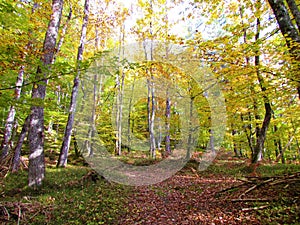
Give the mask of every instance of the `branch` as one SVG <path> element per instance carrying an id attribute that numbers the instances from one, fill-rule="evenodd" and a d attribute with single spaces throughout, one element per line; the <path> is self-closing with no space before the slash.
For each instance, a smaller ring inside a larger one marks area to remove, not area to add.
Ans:
<path id="1" fill-rule="evenodd" d="M 263 209 L 269 207 L 269 205 L 263 205 L 263 206 L 248 208 L 243 208 L 242 211 L 246 212 L 244 211 L 248 212 L 246 211 L 258 210 Z"/>
<path id="2" fill-rule="evenodd" d="M 290 145 L 292 141 L 294 138 L 294 136 L 292 136 L 289 141 L 284 148 L 277 157 L 275 161 L 277 163 L 286 150 Z"/>
<path id="3" fill-rule="evenodd" d="M 231 202 L 268 202 L 272 200 L 269 199 L 230 199 Z"/>

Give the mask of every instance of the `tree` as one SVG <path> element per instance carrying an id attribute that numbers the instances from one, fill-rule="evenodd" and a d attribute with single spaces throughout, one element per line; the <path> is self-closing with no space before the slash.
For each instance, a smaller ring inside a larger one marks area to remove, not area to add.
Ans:
<path id="1" fill-rule="evenodd" d="M 33 105 L 31 106 L 31 110 L 29 128 L 28 135 L 30 151 L 29 159 L 28 184 L 31 187 L 36 187 L 41 185 L 45 175 L 44 147 L 44 110 L 43 101 L 45 97 L 46 93 L 46 88 L 48 81 L 48 76 L 53 60 L 60 22 L 62 14 L 63 4 L 63 0 L 53 0 L 52 5 L 52 13 L 51 18 L 49 22 L 48 27 L 45 38 L 43 48 L 43 53 L 41 59 L 41 63 L 42 65 L 38 67 L 37 72 L 35 76 L 35 83 L 33 84 L 32 93 Z"/>
<path id="2" fill-rule="evenodd" d="M 9 109 L 9 111 L 6 120 L 4 134 L 3 140 L 1 144 L 2 154 L 0 158 L 4 159 L 8 154 L 9 152 L 11 138 L 13 130 L 13 127 L 16 122 L 15 120 L 16 112 L 16 108 L 14 104 L 12 104 Z M 24 79 L 25 66 L 26 65 L 22 64 L 19 69 L 17 79 L 15 85 L 14 100 L 19 100 L 21 96 L 21 92 Z M 21 57 L 23 61 L 25 58 L 26 52 L 30 51 L 32 39 L 31 41 L 30 39 L 24 48 L 24 50 L 21 54 Z M 38 5 L 37 3 L 34 3 L 31 12 L 33 15 Z M 28 33 L 29 37 L 32 32 L 29 28 Z"/>
<path id="3" fill-rule="evenodd" d="M 263 152 L 265 139 L 266 139 L 267 130 L 269 126 L 272 116 L 272 110 L 270 101 L 267 95 L 266 94 L 266 88 L 264 80 L 260 70 L 260 52 L 258 47 L 256 52 L 255 59 L 256 72 L 257 76 L 257 77 L 263 96 L 265 111 L 264 119 L 261 128 L 258 127 L 256 130 L 256 134 L 257 138 L 256 143 L 252 157 L 252 163 L 256 163 L 263 157 L 261 157 Z M 256 43 L 258 43 L 260 36 L 261 26 L 260 21 L 260 17 L 256 18 L 256 32 L 255 39 Z M 258 0 L 257 3 L 257 11 L 260 12 L 261 8 L 261 4 L 260 0 Z"/>
<path id="4" fill-rule="evenodd" d="M 300 52 L 300 30 L 299 26 L 300 22 L 299 17 L 299 9 L 296 4 L 294 0 L 287 0 L 287 1 L 298 27 L 298 31 L 297 29 L 292 21 L 291 16 L 290 18 L 289 12 L 285 5 L 283 0 L 268 0 L 269 3 L 273 11 L 277 21 L 282 34 L 284 37 L 290 53 L 292 57 L 295 61 L 294 73 L 295 73 L 291 79 L 297 82 L 297 89 L 299 97 L 300 99 L 300 81 L 299 72 Z"/>
<path id="5" fill-rule="evenodd" d="M 279 71 L 276 67 L 280 67 L 279 63 L 283 55 L 282 48 L 274 47 L 281 44 L 279 37 L 275 31 L 268 32 L 266 28 L 275 23 L 264 16 L 270 14 L 268 5 L 263 2 L 249 0 L 247 1 L 225 1 L 219 4 L 226 4 L 227 7 L 217 7 L 216 11 L 214 7 L 209 8 L 208 12 L 215 12 L 211 17 L 215 21 L 219 14 L 224 15 L 225 20 L 223 26 L 218 27 L 223 31 L 222 35 L 215 37 L 211 37 L 208 40 L 197 38 L 198 44 L 203 61 L 209 65 L 225 88 L 228 113 L 234 130 L 234 141 L 233 145 L 236 149 L 236 142 L 245 145 L 239 148 L 247 148 L 251 150 L 252 160 L 256 161 L 263 152 L 263 150 L 268 151 L 269 146 L 264 150 L 264 143 L 269 144 L 269 140 L 267 139 L 268 127 L 271 122 L 273 111 L 281 107 L 281 103 L 273 95 L 284 98 L 294 90 L 286 90 L 279 95 L 279 90 L 283 90 L 282 86 L 286 84 L 287 73 L 282 69 L 289 66 L 287 62 Z M 235 12 L 240 10 L 240 15 Z M 195 39 L 198 35 L 196 31 Z M 243 144 L 248 142 L 248 146 Z"/>
<path id="6" fill-rule="evenodd" d="M 80 44 L 79 44 L 77 56 L 77 73 L 74 79 L 73 83 L 73 87 L 71 96 L 71 100 L 69 108 L 69 112 L 67 124 L 65 130 L 63 141 L 60 152 L 59 158 L 57 163 L 57 167 L 66 167 L 68 154 L 73 126 L 76 107 L 80 81 L 80 77 L 79 79 L 81 68 L 82 70 L 81 65 L 83 59 L 83 55 L 85 44 L 86 38 L 87 28 L 89 17 L 89 6 L 90 2 L 89 0 L 85 0 L 84 10 L 84 14 L 81 32 Z"/>
<path id="7" fill-rule="evenodd" d="M 116 96 L 116 144 L 115 151 L 116 155 L 121 155 L 122 153 L 122 123 L 123 103 L 124 87 L 125 75 L 124 68 L 122 68 L 121 62 L 124 58 L 124 48 L 125 32 L 125 28 L 123 24 L 120 29 L 120 38 L 119 42 L 120 42 L 118 57 L 118 63 L 120 68 L 117 74 L 116 75 L 116 87 L 117 91 Z"/>

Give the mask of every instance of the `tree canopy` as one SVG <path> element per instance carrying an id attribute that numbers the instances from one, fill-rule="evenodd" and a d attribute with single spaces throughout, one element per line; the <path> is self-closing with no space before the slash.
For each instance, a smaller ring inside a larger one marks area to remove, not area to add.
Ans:
<path id="1" fill-rule="evenodd" d="M 67 152 L 83 154 L 86 147 L 93 156 L 93 145 L 98 137 L 110 153 L 120 156 L 129 153 L 160 160 L 177 151 L 179 146 L 184 146 L 188 152 L 191 146 L 195 153 L 213 152 L 223 149 L 234 152 L 237 157 L 249 157 L 254 164 L 263 159 L 282 162 L 299 160 L 300 154 L 299 135 L 299 1 L 267 1 L 253 0 L 241 1 L 205 1 L 140 0 L 131 2 L 90 0 L 85 2 L 63 1 L 9 1 L 1 1 L 1 22 L 0 99 L 1 111 L 2 159 L 11 156 L 16 164 L 13 168 L 18 168 L 21 156 L 29 156 L 29 186 L 39 186 L 44 178 L 43 172 L 44 162 L 43 155 L 61 149 L 58 166 L 67 166 Z M 76 90 L 81 101 L 92 95 L 91 114 L 88 120 L 90 124 L 84 146 L 77 146 L 76 134 L 81 133 L 76 128 L 77 121 L 71 118 L 75 109 L 80 120 L 82 108 L 86 107 L 84 101 L 76 102 Z M 224 97 L 224 108 L 226 115 L 218 115 L 226 120 L 225 134 L 221 144 L 214 124 L 212 97 L 218 102 L 218 95 Z M 136 102 L 133 98 L 140 94 L 137 85 L 143 78 L 146 95 Z M 87 72 L 93 65 L 98 68 L 91 77 Z M 194 73 L 203 73 L 200 83 L 194 78 Z M 180 104 L 184 98 L 189 107 L 183 108 Z M 143 147 L 143 143 L 150 143 L 150 150 Z M 212 74 L 212 79 L 204 77 L 208 74 Z M 91 81 L 89 88 L 84 86 Z M 27 131 L 29 136 L 24 141 Z M 187 145 L 182 144 L 186 139 Z"/>

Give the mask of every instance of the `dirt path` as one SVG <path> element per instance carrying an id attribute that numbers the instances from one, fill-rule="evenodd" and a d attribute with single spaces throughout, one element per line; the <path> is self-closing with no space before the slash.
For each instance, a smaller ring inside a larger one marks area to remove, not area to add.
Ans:
<path id="1" fill-rule="evenodd" d="M 195 175 L 175 175 L 175 176 L 161 183 L 155 185 L 144 187 L 137 187 L 134 194 L 129 202 L 129 213 L 121 219 L 119 224 L 130 224 L 157 225 L 176 224 L 180 225 L 189 224 L 187 225 L 197 224 L 260 224 L 255 215 L 250 214 L 241 210 L 245 207 L 244 203 L 238 202 L 232 202 L 225 199 L 227 198 L 217 198 L 215 194 L 226 188 L 239 184 L 239 182 L 233 178 L 225 177 L 220 177 L 202 178 Z"/>
<path id="2" fill-rule="evenodd" d="M 120 218 L 118 224 L 127 225 L 184 225 L 203 224 L 216 225 L 220 224 L 237 225 L 245 224 L 249 225 L 292 224 L 300 224 L 300 172 L 271 177 L 264 177 L 259 174 L 253 177 L 253 174 L 245 162 L 233 160 L 225 160 L 221 158 L 214 161 L 215 170 L 205 171 L 198 173 L 195 169 L 195 165 L 190 164 L 169 179 L 157 184 L 149 186 L 143 186 L 134 188 L 134 192 L 128 202 L 128 213 Z M 240 179 L 235 178 L 235 172 L 240 173 Z"/>

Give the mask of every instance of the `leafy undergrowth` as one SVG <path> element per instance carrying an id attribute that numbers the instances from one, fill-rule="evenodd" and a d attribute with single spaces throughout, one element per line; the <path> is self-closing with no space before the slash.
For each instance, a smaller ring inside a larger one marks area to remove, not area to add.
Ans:
<path id="1" fill-rule="evenodd" d="M 122 224 L 126 225 L 141 224 L 146 225 L 191 224 L 297 224 L 300 219 L 300 186 L 299 177 L 296 172 L 300 171 L 300 165 L 263 164 L 254 169 L 243 160 L 227 157 L 225 158 L 218 158 L 204 171 L 197 171 L 198 165 L 197 161 L 191 161 L 180 171 L 170 178 L 160 183 L 149 186 L 131 187 L 110 183 L 94 173 L 87 167 L 79 166 L 70 166 L 64 169 L 58 169 L 48 166 L 46 179 L 43 187 L 35 191 L 26 187 L 27 171 L 16 174 L 9 174 L 4 180 L 0 181 L 0 223 L 7 224 L 54 224 Z"/>

